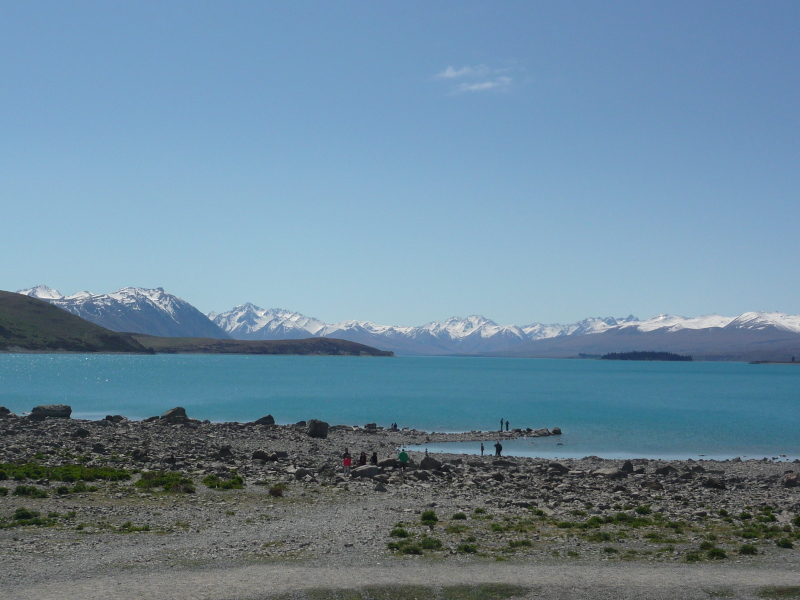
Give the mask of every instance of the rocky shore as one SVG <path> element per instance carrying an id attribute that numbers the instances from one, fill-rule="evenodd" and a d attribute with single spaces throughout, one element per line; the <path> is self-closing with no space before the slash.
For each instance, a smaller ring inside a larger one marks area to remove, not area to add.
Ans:
<path id="1" fill-rule="evenodd" d="M 531 564 L 562 562 L 565 566 L 614 563 L 737 564 L 793 568 L 800 566 L 800 465 L 776 460 L 717 461 L 605 460 L 593 456 L 574 460 L 411 453 L 412 463 L 404 474 L 397 463 L 398 446 L 455 441 L 494 441 L 497 431 L 448 434 L 365 426 L 333 426 L 317 421 L 293 425 L 276 425 L 268 416 L 254 423 L 212 423 L 190 419 L 181 408 L 144 421 L 131 421 L 117 415 L 96 422 L 70 419 L 63 409 L 58 416 L 36 413 L 21 418 L 0 409 L 0 565 L 7 588 L 23 590 L 54 578 L 72 581 L 126 568 L 177 568 L 291 560 L 321 568 L 350 561 L 453 561 L 453 566 L 485 560 Z M 356 466 L 347 478 L 340 465 L 346 447 L 356 460 L 361 452 L 378 453 L 379 465 Z M 517 431 L 503 436 L 540 435 L 549 430 Z"/>

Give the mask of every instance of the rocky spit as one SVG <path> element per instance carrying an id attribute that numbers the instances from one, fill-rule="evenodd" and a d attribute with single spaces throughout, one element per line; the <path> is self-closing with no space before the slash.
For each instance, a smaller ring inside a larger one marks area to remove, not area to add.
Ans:
<path id="1" fill-rule="evenodd" d="M 494 442 L 499 432 L 435 433 L 377 427 L 333 426 L 314 420 L 294 425 L 276 425 L 270 416 L 253 423 L 211 423 L 191 419 L 179 408 L 140 422 L 113 415 L 99 421 L 72 420 L 64 407 L 45 408 L 22 418 L 0 409 L 0 565 L 5 589 L 19 591 L 54 581 L 76 581 L 128 569 L 182 569 L 288 562 L 320 568 L 385 561 L 417 565 L 449 560 L 457 568 L 488 561 L 522 564 L 563 564 L 564 568 L 603 564 L 733 564 L 798 572 L 800 565 L 800 465 L 780 460 L 606 460 L 592 456 L 574 460 L 415 453 L 405 474 L 397 463 L 397 449 L 403 445 L 465 440 Z M 13 466 L 28 463 L 44 466 L 113 467 L 131 478 L 80 482 L 15 476 Z M 172 492 L 138 483 L 154 473 L 173 473 L 185 483 Z M 342 456 L 347 448 L 356 462 L 349 478 L 342 473 Z M 360 452 L 378 453 L 379 465 L 357 466 Z M 548 429 L 504 433 L 502 438 L 553 433 Z"/>

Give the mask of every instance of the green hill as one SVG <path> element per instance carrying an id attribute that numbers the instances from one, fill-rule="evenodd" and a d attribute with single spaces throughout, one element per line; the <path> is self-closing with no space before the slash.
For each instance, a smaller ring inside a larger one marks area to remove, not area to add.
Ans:
<path id="1" fill-rule="evenodd" d="M 146 353 L 151 352 L 128 334 L 114 332 L 86 321 L 45 301 L 12 292 L 0 291 L 0 352 L 28 351 L 41 352 L 66 351 L 71 352 L 123 352 Z"/>
<path id="2" fill-rule="evenodd" d="M 149 350 L 159 353 L 197 353 L 220 354 L 273 354 L 361 356 L 393 356 L 393 352 L 384 351 L 362 344 L 345 340 L 329 338 L 317 338 L 249 341 L 241 340 L 224 340 L 208 338 L 177 338 L 159 337 L 140 334 L 131 334 L 133 338 Z"/>

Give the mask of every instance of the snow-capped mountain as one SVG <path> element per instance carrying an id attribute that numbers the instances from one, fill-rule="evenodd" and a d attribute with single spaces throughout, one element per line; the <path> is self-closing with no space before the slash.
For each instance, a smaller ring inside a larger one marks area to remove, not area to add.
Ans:
<path id="1" fill-rule="evenodd" d="M 209 313 L 208 318 L 233 338 L 245 340 L 297 339 L 312 337 L 325 327 L 324 323 L 316 319 L 307 317 L 302 314 L 282 309 L 262 309 L 250 303 L 245 303 L 223 314 Z"/>
<path id="2" fill-rule="evenodd" d="M 37 286 L 17 292 L 19 293 L 45 300 L 86 320 L 115 331 L 170 337 L 206 337 L 222 339 L 230 337 L 191 304 L 166 292 L 162 288 L 150 289 L 128 287 L 109 294 L 96 294 L 86 291 L 67 296 L 47 286 Z"/>

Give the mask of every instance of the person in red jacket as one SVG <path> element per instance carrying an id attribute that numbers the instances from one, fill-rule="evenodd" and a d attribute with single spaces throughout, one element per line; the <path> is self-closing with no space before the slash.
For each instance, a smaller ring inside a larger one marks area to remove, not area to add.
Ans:
<path id="1" fill-rule="evenodd" d="M 352 465 L 352 460 L 349 454 L 350 453 L 346 454 L 343 460 L 343 470 L 344 476 L 349 477 L 350 475 L 350 469 Z"/>

